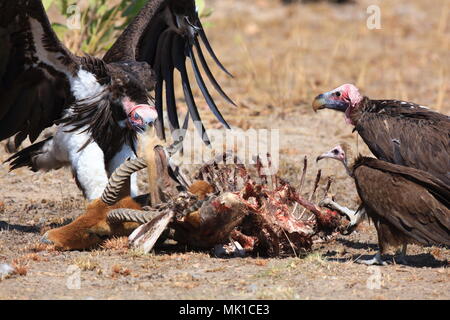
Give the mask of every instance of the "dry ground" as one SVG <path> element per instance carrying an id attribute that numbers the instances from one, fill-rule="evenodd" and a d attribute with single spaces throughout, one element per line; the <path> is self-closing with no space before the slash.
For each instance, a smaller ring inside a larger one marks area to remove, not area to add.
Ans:
<path id="1" fill-rule="evenodd" d="M 356 83 L 368 95 L 375 98 L 401 98 L 428 105 L 448 115 L 450 48 L 449 2 L 445 0 L 428 1 L 356 0 L 356 4 L 340 6 L 325 3 L 283 6 L 274 0 L 218 0 L 208 2 L 215 12 L 209 20 L 208 34 L 218 54 L 236 79 L 219 76 L 219 80 L 239 105 L 239 109 L 223 106 L 225 115 L 232 125 L 242 128 L 275 128 L 281 130 L 281 175 L 297 183 L 303 155 L 314 158 L 340 141 L 349 141 L 359 152 L 368 153 L 367 149 L 345 125 L 341 115 L 326 111 L 316 114 L 311 111 L 310 103 L 315 95 L 346 82 Z M 0 282 L 1 299 L 312 299 L 450 299 L 449 249 L 443 248 L 410 246 L 410 266 L 392 265 L 380 268 L 371 268 L 353 263 L 358 256 L 376 253 L 376 238 L 373 226 L 365 224 L 350 237 L 341 236 L 328 244 L 316 245 L 312 254 L 299 258 L 269 259 L 256 258 L 218 259 L 207 253 L 185 252 L 183 248 L 168 247 L 149 255 L 122 248 L 119 240 L 103 249 L 85 252 L 62 252 L 48 251 L 36 244 L 42 231 L 80 215 L 85 204 L 68 170 L 46 173 L 32 173 L 24 168 L 9 174 L 7 165 L 1 165 L 0 171 L 0 263 L 15 264 L 22 273 Z M 338 201 L 351 207 L 358 206 L 353 184 L 338 164 L 326 162 L 320 164 L 325 176 L 334 175 L 336 179 L 333 189 Z M 372 4 L 379 4 L 382 16 L 382 30 L 370 30 L 366 27 L 367 7 Z M 69 290 L 67 284 L 71 277 L 71 264 L 81 269 L 81 289 Z M 312 163 L 307 184 L 310 189 L 316 166 Z M 217 123 L 204 111 L 204 118 L 214 127 Z M 0 161 L 7 159 L 7 154 L 1 150 Z"/>

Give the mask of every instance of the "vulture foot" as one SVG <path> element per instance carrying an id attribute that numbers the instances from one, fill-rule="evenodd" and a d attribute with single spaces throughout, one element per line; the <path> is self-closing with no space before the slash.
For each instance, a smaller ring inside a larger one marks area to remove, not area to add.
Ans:
<path id="1" fill-rule="evenodd" d="M 403 265 L 408 265 L 408 262 L 406 258 L 407 244 L 404 244 L 399 252 L 397 252 L 398 256 L 394 258 L 395 263 Z"/>
<path id="2" fill-rule="evenodd" d="M 405 265 L 409 265 L 408 261 L 405 256 L 401 255 L 399 256 L 394 258 L 394 260 L 396 264 Z"/>
<path id="3" fill-rule="evenodd" d="M 379 265 L 384 266 L 388 265 L 388 263 L 382 259 L 381 255 L 382 254 L 378 253 L 374 255 L 372 259 L 364 260 L 357 259 L 359 260 L 354 261 L 359 264 L 372 265 Z"/>

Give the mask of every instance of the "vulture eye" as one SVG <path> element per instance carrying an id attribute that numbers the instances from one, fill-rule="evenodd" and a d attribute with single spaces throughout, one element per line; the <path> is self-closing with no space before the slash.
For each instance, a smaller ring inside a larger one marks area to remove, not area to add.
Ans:
<path id="1" fill-rule="evenodd" d="M 341 94 L 340 92 L 336 92 L 335 94 L 338 98 L 339 96 L 340 98 Z"/>
<path id="2" fill-rule="evenodd" d="M 335 149 L 331 152 L 336 155 L 339 153 L 338 149 Z"/>

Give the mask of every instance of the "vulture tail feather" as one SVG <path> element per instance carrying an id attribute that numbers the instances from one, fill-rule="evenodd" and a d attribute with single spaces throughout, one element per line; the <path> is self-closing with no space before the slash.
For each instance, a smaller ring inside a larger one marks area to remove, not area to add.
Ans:
<path id="1" fill-rule="evenodd" d="M 54 137 L 50 137 L 46 139 L 37 143 L 33 144 L 26 148 L 16 153 L 7 159 L 5 162 L 11 162 L 10 167 L 10 171 L 23 167 L 28 167 L 34 171 L 36 171 L 40 168 L 35 168 L 35 167 L 32 161 L 32 157 L 39 152 L 39 150 L 43 147 L 45 143 Z"/>

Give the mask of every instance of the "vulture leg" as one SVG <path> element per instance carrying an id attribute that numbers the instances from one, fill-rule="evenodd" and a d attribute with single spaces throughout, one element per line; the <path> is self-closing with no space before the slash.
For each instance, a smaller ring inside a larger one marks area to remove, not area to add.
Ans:
<path id="1" fill-rule="evenodd" d="M 365 260 L 361 260 L 359 259 L 355 261 L 356 263 L 368 265 L 380 265 L 384 266 L 389 264 L 386 261 L 382 260 L 381 252 L 377 252 L 371 259 Z"/>
<path id="2" fill-rule="evenodd" d="M 402 248 L 399 253 L 399 256 L 395 258 L 395 262 L 399 264 L 406 265 L 408 265 L 408 262 L 406 258 L 407 246 L 407 244 L 406 243 L 402 245 Z"/>

